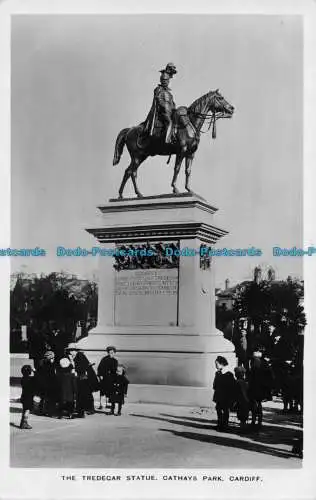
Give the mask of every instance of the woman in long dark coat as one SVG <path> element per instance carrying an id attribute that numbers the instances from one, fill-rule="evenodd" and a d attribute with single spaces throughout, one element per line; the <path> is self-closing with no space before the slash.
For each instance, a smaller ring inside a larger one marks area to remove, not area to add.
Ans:
<path id="1" fill-rule="evenodd" d="M 44 356 L 44 358 L 39 364 L 38 370 L 36 372 L 35 377 L 36 389 L 37 387 L 36 393 L 40 396 L 41 400 L 40 405 L 40 411 L 48 416 L 53 416 L 59 397 L 59 392 L 56 367 L 55 360 L 55 354 L 51 351 L 47 351 Z"/>
<path id="2" fill-rule="evenodd" d="M 95 413 L 93 393 L 99 389 L 99 382 L 92 365 L 84 353 L 80 351 L 75 351 L 76 347 L 75 344 L 70 344 L 66 351 L 75 371 L 77 379 L 77 409 L 79 416 L 83 417 L 85 411 L 90 414 Z"/>
<path id="3" fill-rule="evenodd" d="M 59 390 L 59 418 L 63 418 L 62 417 L 65 412 L 69 418 L 73 417 L 77 392 L 76 376 L 73 372 L 73 368 L 68 358 L 62 358 L 59 363 L 60 367 L 58 374 Z"/>

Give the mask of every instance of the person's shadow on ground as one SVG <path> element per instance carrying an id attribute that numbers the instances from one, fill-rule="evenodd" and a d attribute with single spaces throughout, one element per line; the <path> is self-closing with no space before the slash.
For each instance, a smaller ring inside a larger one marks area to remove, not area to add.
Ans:
<path id="1" fill-rule="evenodd" d="M 271 409 L 269 410 L 264 410 L 264 419 L 262 427 L 259 429 L 252 429 L 250 425 L 248 425 L 248 431 L 242 435 L 254 441 L 269 444 L 275 444 L 292 446 L 295 439 L 301 438 L 303 434 L 302 423 L 302 416 L 294 414 L 290 416 L 285 416 L 282 412 Z M 189 422 L 192 421 L 191 427 L 197 427 L 196 423 L 201 422 L 213 422 L 210 420 L 197 418 L 195 417 L 182 417 L 180 418 Z M 238 427 L 230 422 L 230 429 L 233 433 L 235 429 L 238 433 Z M 171 414 L 160 414 L 164 417 L 173 417 Z"/>
<path id="2" fill-rule="evenodd" d="M 161 417 L 151 416 L 147 415 L 132 413 L 130 413 L 131 416 L 149 419 L 149 420 L 153 420 L 164 421 L 169 423 L 183 426 L 192 427 L 199 429 L 214 429 L 216 422 L 215 420 L 211 420 L 201 419 L 203 422 L 207 422 L 207 425 L 203 424 L 201 426 L 200 421 L 201 420 L 195 419 L 199 421 L 197 422 L 190 422 L 185 421 L 181 420 L 186 418 L 184 417 L 177 417 L 170 415 L 166 415 L 160 414 L 163 416 Z M 173 417 L 171 418 L 161 418 L 165 416 L 169 417 Z"/>
<path id="3" fill-rule="evenodd" d="M 290 450 L 284 450 L 270 446 L 273 444 L 286 445 L 291 448 L 295 439 L 299 438 L 302 434 L 301 430 L 285 428 L 279 425 L 269 425 L 265 424 L 260 430 L 252 430 L 249 426 L 249 431 L 240 438 L 232 436 L 239 433 L 239 426 L 231 422 L 226 436 L 217 436 L 206 434 L 166 429 L 159 430 L 173 433 L 175 436 L 207 442 L 223 446 L 233 447 L 250 451 L 267 454 L 281 458 L 289 458 L 294 457 Z M 167 422 L 171 424 L 203 430 L 215 430 L 216 420 L 201 419 L 194 417 L 179 417 L 168 414 L 162 414 L 159 417 L 133 413 L 130 415 L 133 416 L 153 420 L 158 420 Z"/>
<path id="4" fill-rule="evenodd" d="M 192 432 L 179 431 L 168 429 L 161 428 L 160 431 L 164 432 L 168 432 L 178 437 L 195 440 L 206 443 L 213 444 L 221 446 L 226 446 L 230 448 L 236 448 L 254 452 L 266 454 L 280 458 L 284 458 L 288 459 L 293 458 L 293 454 L 289 451 L 281 450 L 270 446 L 266 446 L 261 444 L 234 438 L 234 437 L 219 436 L 204 434 L 200 434 Z"/>
<path id="5" fill-rule="evenodd" d="M 248 437 L 254 441 L 266 444 L 283 445 L 292 446 L 295 439 L 302 437 L 303 433 L 302 429 L 295 429 L 284 427 L 280 425 L 270 425 L 264 422 L 260 430 L 255 431 L 248 434 Z"/>

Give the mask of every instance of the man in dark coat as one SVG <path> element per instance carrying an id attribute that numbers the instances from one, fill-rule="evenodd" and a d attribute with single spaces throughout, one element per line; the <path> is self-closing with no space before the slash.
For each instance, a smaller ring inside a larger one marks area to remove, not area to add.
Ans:
<path id="1" fill-rule="evenodd" d="M 101 395 L 105 395 L 108 400 L 112 389 L 113 378 L 116 373 L 118 365 L 118 361 L 115 357 L 116 352 L 116 348 L 113 346 L 107 346 L 106 350 L 108 354 L 103 358 L 101 360 L 97 370 L 97 373 L 100 380 L 100 391 Z"/>
<path id="2" fill-rule="evenodd" d="M 219 356 L 215 360 L 216 372 L 213 385 L 214 393 L 213 400 L 216 404 L 216 408 L 218 420 L 217 430 L 222 431 L 226 431 L 228 427 L 229 415 L 229 411 L 234 401 L 235 397 L 236 386 L 234 376 L 228 369 L 228 363 L 225 357 Z"/>

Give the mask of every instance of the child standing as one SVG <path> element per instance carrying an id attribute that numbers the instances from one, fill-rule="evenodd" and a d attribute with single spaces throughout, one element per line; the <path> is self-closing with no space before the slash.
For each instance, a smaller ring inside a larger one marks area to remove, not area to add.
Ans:
<path id="1" fill-rule="evenodd" d="M 33 399 L 35 390 L 34 385 L 33 368 L 29 365 L 25 365 L 21 367 L 22 378 L 21 382 L 22 390 L 21 398 L 20 398 L 22 405 L 22 415 L 20 425 L 20 429 L 32 429 L 32 427 L 28 422 L 29 414 L 33 407 Z"/>
<path id="2" fill-rule="evenodd" d="M 111 390 L 109 395 L 109 399 L 111 404 L 111 414 L 114 415 L 115 405 L 116 403 L 118 406 L 118 410 L 116 415 L 120 417 L 121 413 L 122 405 L 124 404 L 124 400 L 127 393 L 129 381 L 125 375 L 125 371 L 123 365 L 118 365 L 116 373 L 113 377 Z"/>
<path id="3" fill-rule="evenodd" d="M 115 376 L 118 365 L 118 361 L 115 357 L 116 353 L 116 348 L 113 346 L 109 346 L 106 348 L 107 356 L 103 357 L 101 360 L 97 370 L 97 374 L 100 380 L 100 405 L 99 409 L 102 409 L 101 399 L 104 394 L 106 401 L 106 408 L 107 406 L 107 401 L 110 397 L 110 394 L 112 390 L 112 383 Z"/>

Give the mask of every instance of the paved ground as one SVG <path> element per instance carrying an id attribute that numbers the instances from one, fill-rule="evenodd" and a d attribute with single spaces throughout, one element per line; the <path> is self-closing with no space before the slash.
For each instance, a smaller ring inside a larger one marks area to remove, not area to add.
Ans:
<path id="1" fill-rule="evenodd" d="M 215 417 L 214 410 L 205 410 L 182 407 L 142 404 L 125 404 L 122 417 L 106 416 L 103 410 L 84 419 L 62 420 L 35 415 L 31 415 L 32 430 L 20 430 L 18 426 L 21 414 L 21 405 L 17 402 L 20 392 L 18 388 L 12 388 L 10 408 L 11 450 L 11 467 L 100 468 L 193 468 L 299 468 L 302 461 L 291 454 L 292 441 L 301 435 L 301 417 L 294 415 L 289 416 L 281 413 L 281 403 L 266 403 L 264 413 L 264 426 L 261 432 L 242 436 L 238 435 L 238 429 L 233 417 L 230 433 L 220 433 L 215 430 Z"/>

